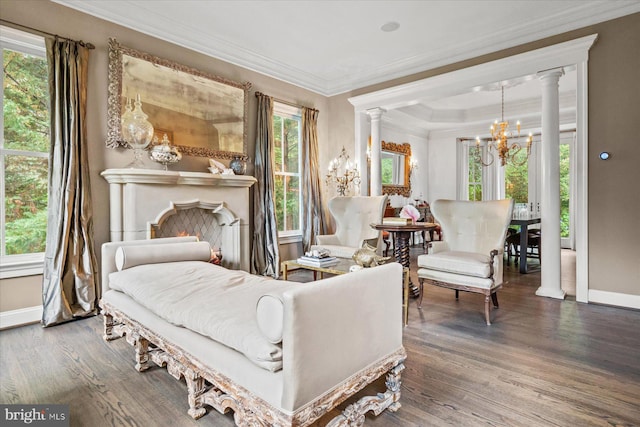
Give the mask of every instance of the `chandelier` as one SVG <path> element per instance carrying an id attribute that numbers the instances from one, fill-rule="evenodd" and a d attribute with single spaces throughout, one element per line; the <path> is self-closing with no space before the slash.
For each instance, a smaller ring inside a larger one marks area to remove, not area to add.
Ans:
<path id="1" fill-rule="evenodd" d="M 352 164 L 348 155 L 344 147 L 343 147 L 339 156 L 330 161 L 326 178 L 327 185 L 335 184 L 337 191 L 340 196 L 344 196 L 348 189 L 353 185 L 359 185 L 361 180 L 359 172 L 355 164 Z"/>
<path id="2" fill-rule="evenodd" d="M 509 130 L 509 123 L 504 118 L 504 86 L 502 86 L 501 121 L 496 120 L 491 126 L 491 139 L 487 141 L 487 154 L 489 157 L 488 161 L 482 160 L 481 149 L 481 141 L 480 137 L 476 137 L 476 154 L 484 167 L 493 164 L 495 157 L 493 153 L 495 151 L 500 156 L 501 166 L 505 166 L 507 162 L 520 166 L 524 165 L 527 161 L 530 155 L 533 138 L 531 132 L 526 139 L 526 157 L 521 161 L 516 160 L 518 153 L 525 147 L 518 143 L 520 136 L 520 121 L 517 121 L 515 133 Z M 516 139 L 516 141 L 509 143 L 509 139 Z"/>

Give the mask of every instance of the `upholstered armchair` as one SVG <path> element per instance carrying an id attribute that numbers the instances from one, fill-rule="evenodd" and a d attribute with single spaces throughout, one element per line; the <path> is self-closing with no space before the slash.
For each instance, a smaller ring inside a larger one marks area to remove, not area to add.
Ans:
<path id="1" fill-rule="evenodd" d="M 323 248 L 329 250 L 332 256 L 343 258 L 350 258 L 365 242 L 374 247 L 381 253 L 381 232 L 374 229 L 369 225 L 373 223 L 381 223 L 388 196 L 341 196 L 331 199 L 328 204 L 329 211 L 334 219 L 336 226 L 335 234 L 316 236 L 316 244 L 311 249 Z"/>
<path id="2" fill-rule="evenodd" d="M 424 293 L 424 282 L 430 284 L 455 290 L 457 300 L 461 290 L 485 295 L 485 318 L 487 325 L 491 325 L 489 298 L 498 309 L 497 291 L 502 287 L 503 277 L 503 260 L 506 232 L 510 222 L 513 208 L 513 199 L 476 202 L 469 201 L 437 200 L 431 206 L 433 214 L 441 225 L 443 237 L 443 241 L 431 242 L 428 254 L 418 256 L 418 276 L 420 284 L 420 294 L 419 307 L 421 307 Z"/>

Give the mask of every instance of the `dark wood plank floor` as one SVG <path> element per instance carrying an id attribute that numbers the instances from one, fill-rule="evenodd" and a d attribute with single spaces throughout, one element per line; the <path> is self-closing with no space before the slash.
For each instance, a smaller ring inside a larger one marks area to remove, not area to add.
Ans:
<path id="1" fill-rule="evenodd" d="M 452 291 L 427 286 L 423 309 L 418 311 L 415 300 L 411 301 L 409 326 L 405 330 L 404 341 L 408 356 L 403 376 L 401 408 L 398 412 L 368 417 L 366 425 L 377 426 L 640 426 L 640 311 L 582 304 L 570 299 L 561 301 L 533 296 L 539 284 L 539 273 L 522 276 L 512 270 L 506 274 L 507 283 L 499 295 L 501 309 L 493 311 L 493 325 L 488 327 L 483 322 L 482 296 L 462 293 L 456 302 Z M 134 371 L 134 349 L 121 339 L 110 343 L 102 341 L 102 317 L 94 317 L 46 329 L 31 325 L 0 332 L 0 403 L 70 403 L 72 426 L 233 426 L 233 417 L 213 411 L 196 422 L 187 415 L 186 386 L 159 367 L 141 374 Z M 307 281 L 306 273 L 292 273 L 292 280 Z"/>

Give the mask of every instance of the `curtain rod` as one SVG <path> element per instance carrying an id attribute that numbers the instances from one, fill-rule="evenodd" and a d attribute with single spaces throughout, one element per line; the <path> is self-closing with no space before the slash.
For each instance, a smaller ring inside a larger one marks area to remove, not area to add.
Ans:
<path id="1" fill-rule="evenodd" d="M 78 41 L 65 37 L 55 34 L 40 30 L 27 26 L 9 21 L 0 18 L 0 23 L 5 24 L 11 27 L 21 29 L 44 36 L 58 38 L 69 41 L 76 42 L 85 47 L 89 49 L 95 49 L 95 46 L 91 43 L 82 41 L 82 40 Z"/>
<path id="2" fill-rule="evenodd" d="M 315 111 L 319 111 L 319 110 L 294 103 L 289 101 L 278 99 L 279 98 L 269 97 L 271 98 L 275 101 L 280 103 L 299 108 L 306 108 Z M 263 96 L 269 96 L 265 94 L 257 91 L 255 94 L 256 97 Z"/>

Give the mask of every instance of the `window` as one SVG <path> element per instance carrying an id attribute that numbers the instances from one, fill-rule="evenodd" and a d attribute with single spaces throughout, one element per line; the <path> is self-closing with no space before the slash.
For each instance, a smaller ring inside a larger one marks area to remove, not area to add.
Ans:
<path id="1" fill-rule="evenodd" d="M 276 220 L 280 237 L 301 236 L 301 178 L 300 174 L 301 168 L 301 154 L 300 150 L 301 134 L 301 110 L 276 102 L 274 106 L 273 124 L 275 152 L 275 190 Z"/>
<path id="2" fill-rule="evenodd" d="M 0 172 L 1 176 L 0 197 L 0 264 L 3 270 L 2 278 L 41 273 L 45 250 L 47 217 L 49 138 L 49 115 L 48 74 L 44 38 L 1 26 L 0 44 L 3 64 L 3 91 L 1 96 L 3 115 L 0 124 Z"/>
<path id="3" fill-rule="evenodd" d="M 514 200 L 515 203 L 522 203 L 527 204 L 530 202 L 529 193 L 529 171 L 526 148 L 522 148 L 515 156 L 513 161 L 509 161 L 504 167 L 505 177 L 505 196 Z"/>
<path id="4" fill-rule="evenodd" d="M 568 239 L 570 236 L 570 180 L 571 176 L 570 171 L 570 156 L 571 146 L 568 144 L 561 141 L 559 158 L 560 162 L 559 166 L 560 176 L 560 194 L 561 222 L 560 226 L 562 239 Z"/>
<path id="5" fill-rule="evenodd" d="M 468 200 L 473 201 L 482 201 L 482 192 L 483 188 L 482 183 L 482 174 L 481 151 L 478 151 L 474 144 L 467 147 L 468 151 Z"/>

